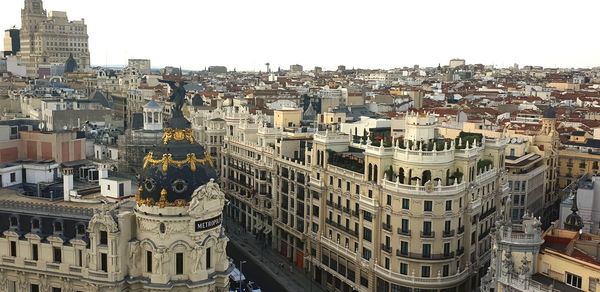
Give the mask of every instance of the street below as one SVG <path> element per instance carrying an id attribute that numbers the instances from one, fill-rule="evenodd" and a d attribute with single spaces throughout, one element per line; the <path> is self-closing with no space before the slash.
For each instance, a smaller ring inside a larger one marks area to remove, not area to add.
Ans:
<path id="1" fill-rule="evenodd" d="M 227 255 L 232 258 L 237 268 L 240 269 L 239 265 L 240 261 L 247 261 L 243 264 L 242 271 L 247 280 L 255 282 L 260 287 L 263 292 L 273 292 L 288 291 L 268 274 L 262 266 L 260 262 L 255 261 L 243 252 L 233 243 L 229 242 L 226 249 L 227 251 Z M 235 283 L 231 284 L 230 288 L 240 288 L 238 287 L 234 287 Z M 244 243 L 240 243 L 240 246 L 243 247 Z"/>

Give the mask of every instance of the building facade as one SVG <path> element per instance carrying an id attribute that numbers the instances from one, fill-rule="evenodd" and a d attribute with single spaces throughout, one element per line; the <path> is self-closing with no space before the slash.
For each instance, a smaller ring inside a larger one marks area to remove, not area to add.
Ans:
<path id="1" fill-rule="evenodd" d="M 90 67 L 90 54 L 88 44 L 87 26 L 83 19 L 69 21 L 66 12 L 54 11 L 47 13 L 41 0 L 26 0 L 24 9 L 22 9 L 21 14 L 22 25 L 20 38 L 21 40 L 21 53 L 22 59 L 27 68 L 27 75 L 37 77 L 39 68 L 53 64 L 64 64 L 71 53 L 81 69 Z"/>
<path id="2" fill-rule="evenodd" d="M 244 113 L 226 111 L 224 120 L 228 124 L 222 154 L 221 177 L 229 203 L 226 214 L 264 240 L 266 245 L 276 250 L 298 268 L 309 270 L 313 279 L 329 291 L 418 291 L 466 291 L 476 287 L 490 260 L 490 232 L 496 212 L 508 195 L 504 166 L 506 141 L 503 137 L 493 139 L 478 135 L 464 134 L 458 137 L 441 137 L 438 133 L 435 117 L 428 115 L 408 115 L 406 119 L 406 135 L 401 139 L 381 141 L 364 140 L 333 130 L 312 133 L 297 129 L 280 129 L 268 126 L 259 117 Z"/>
<path id="3" fill-rule="evenodd" d="M 133 197 L 127 195 L 130 191 L 126 180 L 106 177 L 107 169 L 100 169 L 100 192 L 90 191 L 90 185 L 75 179 L 75 174 L 81 172 L 64 166 L 60 175 L 62 182 L 61 194 L 51 193 L 49 198 L 22 194 L 16 189 L 0 188 L 0 228 L 4 234 L 0 241 L 0 291 L 32 291 L 183 291 L 221 292 L 228 291 L 228 276 L 233 267 L 226 255 L 227 237 L 221 224 L 225 197 L 215 182 L 216 174 L 212 160 L 195 141 L 186 121 L 171 121 L 172 128 L 166 129 L 160 144 L 145 156 L 139 172 L 138 187 Z"/>

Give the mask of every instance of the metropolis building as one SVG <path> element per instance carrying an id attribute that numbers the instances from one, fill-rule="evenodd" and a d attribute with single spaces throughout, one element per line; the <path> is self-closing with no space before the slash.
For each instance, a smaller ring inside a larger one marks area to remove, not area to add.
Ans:
<path id="1" fill-rule="evenodd" d="M 309 273 L 312 279 L 328 291 L 470 291 L 479 287 L 479 280 L 487 271 L 491 257 L 491 231 L 496 216 L 508 196 L 505 168 L 505 137 L 489 138 L 479 134 L 464 132 L 455 137 L 442 137 L 434 115 L 410 113 L 404 117 L 405 136 L 392 140 L 389 136 L 379 137 L 349 135 L 333 129 L 311 133 L 300 127 L 275 127 L 263 116 L 250 114 L 240 106 L 223 109 L 224 137 L 224 147 L 221 152 L 221 179 L 229 202 L 225 214 L 289 260 L 290 264 Z M 210 132 L 210 128 L 194 127 L 194 130 Z M 206 119 L 214 119 L 214 115 L 207 115 Z M 272 120 L 273 125 L 282 124 Z"/>
<path id="2" fill-rule="evenodd" d="M 0 291 L 65 291 L 200 291 L 211 292 L 228 291 L 228 273 L 232 268 L 225 251 L 228 240 L 221 225 L 221 216 L 225 201 L 223 193 L 215 182 L 216 174 L 212 158 L 193 138 L 187 120 L 179 116 L 167 122 L 162 141 L 144 157 L 142 168 L 138 177 L 138 189 L 132 197 L 119 197 L 115 199 L 103 196 L 92 186 L 86 185 L 73 175 L 80 172 L 64 165 L 62 172 L 62 191 L 61 195 L 43 190 L 35 197 L 26 195 L 18 188 L 0 188 L 0 228 L 2 232 L 0 239 Z M 99 177 L 106 177 L 108 170 L 102 169 Z"/>

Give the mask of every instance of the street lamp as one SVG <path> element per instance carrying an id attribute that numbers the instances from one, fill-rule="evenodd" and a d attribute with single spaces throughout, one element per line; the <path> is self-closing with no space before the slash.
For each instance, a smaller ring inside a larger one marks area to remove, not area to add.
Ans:
<path id="1" fill-rule="evenodd" d="M 239 292 L 242 292 L 242 277 L 243 273 L 242 272 L 243 264 L 247 262 L 245 261 L 241 261 L 239 262 L 240 266 L 240 274 L 238 278 L 239 282 Z"/>

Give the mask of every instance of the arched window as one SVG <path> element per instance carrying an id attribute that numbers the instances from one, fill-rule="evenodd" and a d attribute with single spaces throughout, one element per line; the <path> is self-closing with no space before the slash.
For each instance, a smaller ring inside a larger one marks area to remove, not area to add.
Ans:
<path id="1" fill-rule="evenodd" d="M 373 172 L 373 167 L 371 163 L 369 163 L 368 168 L 368 181 L 371 181 L 372 180 Z"/>
<path id="2" fill-rule="evenodd" d="M 55 221 L 53 225 L 54 229 L 54 233 L 56 234 L 58 233 L 62 233 L 63 231 L 63 227 L 62 222 L 58 221 Z"/>
<path id="3" fill-rule="evenodd" d="M 430 170 L 426 170 L 424 171 L 423 171 L 422 175 L 421 184 L 424 185 L 427 181 L 431 180 L 431 172 Z"/>
<path id="4" fill-rule="evenodd" d="M 378 180 L 378 166 L 376 165 L 374 165 L 373 175 L 373 179 L 376 183 Z"/>
<path id="5" fill-rule="evenodd" d="M 11 222 L 9 222 L 10 224 L 10 228 L 18 228 L 18 218 L 15 216 L 11 216 L 9 220 Z"/>
<path id="6" fill-rule="evenodd" d="M 400 183 L 404 184 L 405 178 L 404 170 L 401 166 L 399 169 L 399 179 Z"/>
<path id="7" fill-rule="evenodd" d="M 40 220 L 37 218 L 32 218 L 31 221 L 31 227 L 32 231 L 38 231 L 40 228 Z"/>
<path id="8" fill-rule="evenodd" d="M 86 232 L 86 229 L 85 224 L 81 223 L 78 223 L 76 227 L 76 233 L 77 237 L 81 237 L 85 236 Z"/>

